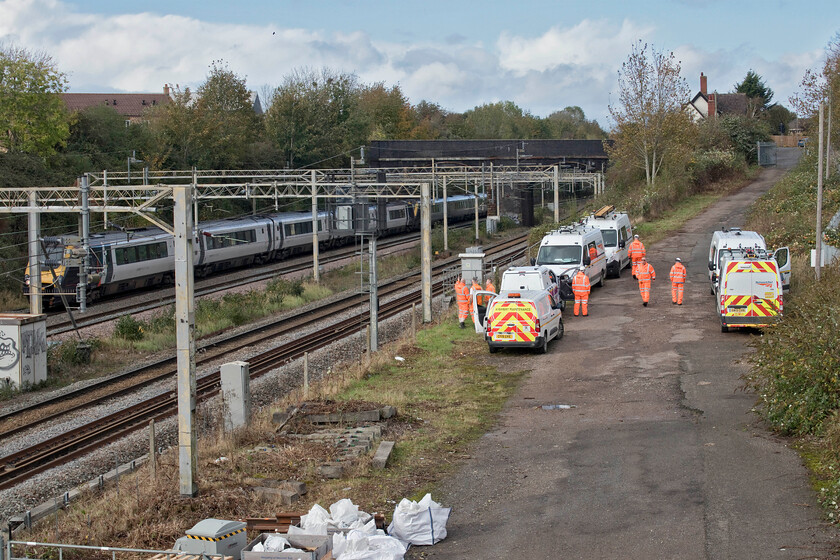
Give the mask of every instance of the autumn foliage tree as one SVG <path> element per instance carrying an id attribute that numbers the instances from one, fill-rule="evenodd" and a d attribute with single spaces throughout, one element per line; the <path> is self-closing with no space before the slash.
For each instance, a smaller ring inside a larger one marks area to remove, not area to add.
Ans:
<path id="1" fill-rule="evenodd" d="M 694 133 L 694 125 L 682 107 L 689 97 L 689 86 L 680 73 L 681 66 L 674 54 L 658 51 L 641 41 L 633 45 L 630 55 L 618 72 L 619 94 L 619 104 L 609 106 L 609 113 L 615 124 L 613 131 L 614 143 L 605 145 L 612 162 L 636 167 L 644 172 L 645 182 L 648 187 L 654 187 L 658 176 L 670 164 L 677 164 L 686 160 L 692 149 L 691 139 Z"/>
<path id="2" fill-rule="evenodd" d="M 69 118 L 60 95 L 66 88 L 66 76 L 58 70 L 52 58 L 45 53 L 33 52 L 13 46 L 0 46 L 0 149 L 13 153 L 27 153 L 39 155 L 49 155 L 55 153 L 56 149 L 63 146 L 69 134 Z"/>

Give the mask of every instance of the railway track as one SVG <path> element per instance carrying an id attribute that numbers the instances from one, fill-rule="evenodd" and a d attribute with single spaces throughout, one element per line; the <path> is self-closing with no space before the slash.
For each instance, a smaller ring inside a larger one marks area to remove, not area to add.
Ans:
<path id="1" fill-rule="evenodd" d="M 201 297 L 229 289 L 274 278 L 278 276 L 312 269 L 311 255 L 292 260 L 275 263 L 252 270 L 244 269 L 238 271 L 236 279 L 225 276 L 200 280 L 196 284 L 195 297 Z M 81 316 L 75 315 L 75 322 L 80 329 L 115 319 L 123 315 L 143 312 L 174 305 L 175 300 L 173 288 L 150 292 L 140 301 L 132 303 L 124 302 L 117 308 L 102 303 Z M 48 336 L 53 336 L 74 330 L 72 322 L 67 315 L 62 313 L 51 315 L 48 321 Z M 324 252 L 320 259 L 321 265 L 352 257 L 359 248 L 348 246 Z M 379 248 L 384 249 L 418 241 L 419 234 L 413 233 L 380 241 Z M 469 226 L 461 224 L 449 229 L 461 228 Z M 120 300 L 108 300 L 108 304 Z"/>
<path id="2" fill-rule="evenodd" d="M 167 392 L 7 456 L 0 458 L 0 489 L 10 488 L 36 474 L 67 462 L 146 426 L 150 419 L 164 419 L 177 410 L 177 393 Z M 176 374 L 175 358 L 170 358 L 149 366 L 144 374 L 136 370 L 101 381 L 96 390 L 105 394 L 86 400 L 83 395 L 95 390 L 87 387 L 72 395 L 65 395 L 0 416 L 0 422 L 9 426 L 15 419 L 34 414 L 36 418 L 23 421 L 0 432 L 0 440 L 15 435 L 79 409 L 89 407 L 119 395 L 132 392 L 143 386 L 172 377 Z M 369 312 L 365 311 L 249 359 L 251 378 L 256 378 L 301 356 L 359 332 L 366 327 Z M 213 355 L 202 356 L 198 364 L 232 353 L 259 340 L 311 326 L 327 316 L 335 316 L 340 312 L 363 304 L 361 296 L 354 294 L 292 318 L 281 320 L 235 335 L 214 344 L 212 350 L 205 350 Z M 420 291 L 415 289 L 380 306 L 379 317 L 384 320 L 407 310 L 420 299 Z M 523 254 L 525 235 L 487 249 L 496 259 L 511 258 Z M 380 287 L 380 296 L 398 293 L 418 284 L 419 273 L 409 273 Z M 199 402 L 217 394 L 219 389 L 219 373 L 213 372 L 197 380 L 197 398 Z M 458 258 L 451 258 L 435 264 L 432 271 L 437 274 L 456 263 Z M 438 295 L 444 290 L 443 280 L 439 279 L 433 283 L 433 294 Z M 127 382 L 126 388 L 114 389 L 115 384 Z M 59 404 L 78 399 L 82 399 L 72 404 Z M 131 378 L 144 377 L 132 383 Z"/>

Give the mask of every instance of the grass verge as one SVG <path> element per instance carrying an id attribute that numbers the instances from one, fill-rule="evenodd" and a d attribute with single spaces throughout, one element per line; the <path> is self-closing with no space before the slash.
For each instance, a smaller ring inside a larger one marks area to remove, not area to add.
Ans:
<path id="1" fill-rule="evenodd" d="M 840 360 L 835 347 L 840 329 L 840 271 L 836 265 L 823 269 L 821 282 L 816 282 L 814 271 L 809 265 L 810 250 L 815 246 L 816 196 L 816 160 L 807 156 L 753 206 L 747 217 L 747 227 L 763 233 L 771 247 L 790 246 L 792 263 L 791 292 L 785 298 L 784 318 L 780 323 L 752 341 L 753 350 L 748 357 L 751 368 L 745 379 L 746 386 L 755 392 L 758 401 L 755 409 L 778 434 L 795 437 L 794 444 L 810 469 L 813 486 L 829 520 L 836 522 L 840 519 L 840 456 Z M 836 176 L 825 182 L 823 225 L 827 224 L 840 205 L 840 182 Z"/>
<path id="2" fill-rule="evenodd" d="M 325 506 L 348 496 L 365 511 L 391 513 L 395 502 L 404 497 L 417 499 L 457 466 L 472 443 L 494 425 L 499 411 L 520 382 L 523 372 L 501 372 L 474 357 L 483 355 L 483 343 L 472 331 L 459 329 L 452 319 L 419 332 L 416 341 L 406 340 L 385 347 L 368 367 L 351 366 L 337 370 L 310 390 L 337 410 L 389 404 L 396 406 L 399 414 L 386 425 L 382 438 L 397 441 L 387 470 L 373 470 L 368 456 L 346 464 L 344 479 L 323 481 L 317 474 L 317 465 L 337 458 L 335 449 L 325 444 L 305 442 L 289 435 L 276 433 L 270 421 L 270 410 L 261 411 L 247 428 L 231 434 L 212 433 L 199 438 L 198 480 L 199 497 L 187 501 L 178 496 L 178 457 L 176 448 L 160 456 L 156 479 L 151 481 L 148 467 L 120 479 L 119 487 L 86 497 L 25 535 L 27 540 L 50 542 L 61 539 L 79 544 L 112 545 L 141 548 L 168 548 L 184 531 L 203 518 L 235 519 L 250 516 L 271 516 L 280 511 L 306 510 L 315 502 Z M 291 507 L 258 498 L 248 485 L 263 479 L 293 479 L 307 482 L 309 489 L 304 502 Z M 281 407 L 299 402 L 300 395 L 291 395 Z M 212 425 L 218 425 L 214 411 L 202 411 L 213 419 Z M 254 451 L 255 446 L 266 446 L 270 451 Z M 308 429 L 301 422 L 295 426 L 302 431 Z"/>

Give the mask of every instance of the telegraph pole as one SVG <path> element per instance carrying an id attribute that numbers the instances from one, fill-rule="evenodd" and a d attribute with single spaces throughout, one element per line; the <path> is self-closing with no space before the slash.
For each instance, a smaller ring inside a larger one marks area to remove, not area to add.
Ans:
<path id="1" fill-rule="evenodd" d="M 822 251 L 821 253 L 822 237 L 822 217 L 823 179 L 823 140 L 824 132 L 823 128 L 824 104 L 820 102 L 819 109 L 819 128 L 818 151 L 818 173 L 817 196 L 816 221 L 816 239 L 815 262 L 815 268 L 816 280 L 820 282 L 821 265 Z"/>
<path id="2" fill-rule="evenodd" d="M 421 183 L 421 285 L 423 316 L 423 322 L 428 323 L 432 322 L 431 299 L 432 295 L 431 284 L 431 214 L 430 191 L 429 183 Z"/>
<path id="3" fill-rule="evenodd" d="M 41 275 L 39 255 L 41 251 L 39 242 L 40 230 L 40 215 L 38 211 L 38 193 L 35 189 L 29 192 L 29 203 L 30 207 L 28 212 L 29 272 L 30 315 L 40 315 L 43 311 L 41 293 Z"/>
<path id="4" fill-rule="evenodd" d="M 312 202 L 311 206 L 313 234 L 312 238 L 313 248 L 313 276 L 315 284 L 320 282 L 319 263 L 319 251 L 318 228 L 317 188 L 316 181 L 316 171 L 312 169 L 311 174 Z"/>

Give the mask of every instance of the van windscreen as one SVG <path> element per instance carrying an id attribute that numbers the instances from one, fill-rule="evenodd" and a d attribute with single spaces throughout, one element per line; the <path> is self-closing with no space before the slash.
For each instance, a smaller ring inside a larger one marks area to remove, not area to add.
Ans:
<path id="1" fill-rule="evenodd" d="M 581 260 L 581 247 L 576 245 L 562 246 L 555 246 L 545 245 L 540 247 L 536 262 L 537 265 L 576 264 L 580 264 Z"/>
<path id="2" fill-rule="evenodd" d="M 618 243 L 618 234 L 617 230 L 611 229 L 603 229 L 601 230 L 605 247 L 617 247 Z"/>

